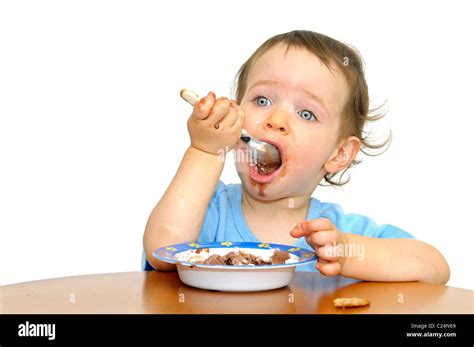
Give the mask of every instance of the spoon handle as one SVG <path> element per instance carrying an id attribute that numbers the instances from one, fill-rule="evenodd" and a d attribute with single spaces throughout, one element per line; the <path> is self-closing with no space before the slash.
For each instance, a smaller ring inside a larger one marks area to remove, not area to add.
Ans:
<path id="1" fill-rule="evenodd" d="M 187 89 L 182 89 L 180 92 L 180 94 L 181 98 L 188 102 L 190 105 L 195 106 L 195 105 L 199 100 L 200 99 L 198 95 L 198 94 L 191 90 Z"/>
<path id="2" fill-rule="evenodd" d="M 197 93 L 191 90 L 187 89 L 182 89 L 180 93 L 181 98 L 188 102 L 190 105 L 194 106 L 200 99 L 200 98 Z M 246 130 L 242 128 L 242 136 L 241 138 L 246 142 L 250 141 L 250 136 L 246 131 Z"/>

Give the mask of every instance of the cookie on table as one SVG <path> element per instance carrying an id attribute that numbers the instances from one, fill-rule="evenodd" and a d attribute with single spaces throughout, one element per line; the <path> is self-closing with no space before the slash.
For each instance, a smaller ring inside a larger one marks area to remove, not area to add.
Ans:
<path id="1" fill-rule="evenodd" d="M 362 307 L 371 305 L 369 299 L 365 298 L 351 297 L 353 298 L 337 298 L 333 300 L 334 306 L 339 308 L 354 307 Z"/>

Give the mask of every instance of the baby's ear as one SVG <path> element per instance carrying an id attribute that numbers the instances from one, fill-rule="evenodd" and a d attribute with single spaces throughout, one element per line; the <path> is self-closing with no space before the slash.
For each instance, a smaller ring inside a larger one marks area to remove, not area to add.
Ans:
<path id="1" fill-rule="evenodd" d="M 324 165 L 325 170 L 329 173 L 335 173 L 340 171 L 344 169 L 349 166 L 356 157 L 361 147 L 361 143 L 360 139 L 354 136 L 351 136 L 340 143 L 338 147 L 334 151 Z"/>

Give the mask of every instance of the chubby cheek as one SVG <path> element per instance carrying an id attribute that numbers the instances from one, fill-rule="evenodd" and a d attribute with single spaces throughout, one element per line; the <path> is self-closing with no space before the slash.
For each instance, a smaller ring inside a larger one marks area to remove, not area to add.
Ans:
<path id="1" fill-rule="evenodd" d="M 266 116 L 265 112 L 259 111 L 261 112 L 256 112 L 255 110 L 251 110 L 247 107 L 242 107 L 245 113 L 245 118 L 243 127 L 249 132 L 252 133 L 258 128 L 261 128 Z"/>
<path id="2" fill-rule="evenodd" d="M 295 146 L 292 149 L 290 153 L 288 153 L 288 160 L 287 165 L 288 179 L 295 185 L 301 185 L 303 181 L 306 186 L 310 182 L 316 181 L 317 176 L 325 161 L 323 153 L 314 151 L 315 146 Z"/>
<path id="3" fill-rule="evenodd" d="M 245 114 L 245 118 L 243 126 L 245 129 L 249 130 L 249 126 L 256 123 L 255 122 L 252 118 L 253 118 L 249 113 L 248 111 L 244 110 Z"/>

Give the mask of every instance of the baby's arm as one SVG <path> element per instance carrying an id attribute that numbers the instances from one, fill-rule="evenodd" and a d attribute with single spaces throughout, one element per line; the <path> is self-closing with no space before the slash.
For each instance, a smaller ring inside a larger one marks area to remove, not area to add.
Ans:
<path id="1" fill-rule="evenodd" d="M 360 260 L 355 257 L 347 257 L 344 265 L 341 270 L 341 275 L 348 277 L 371 281 L 417 281 L 440 284 L 444 284 L 449 280 L 450 274 L 449 266 L 444 258 L 436 248 L 424 242 L 412 239 L 383 239 L 367 237 L 354 234 L 345 234 L 347 243 L 356 245 L 358 244 L 363 245 L 365 252 L 365 257 Z"/>
<path id="2" fill-rule="evenodd" d="M 188 129 L 191 139 L 191 145 L 186 152 L 175 176 L 164 194 L 153 210 L 148 220 L 144 235 L 144 247 L 148 262 L 154 267 L 163 270 L 174 270 L 175 266 L 153 258 L 152 253 L 155 249 L 166 245 L 185 242 L 196 241 L 198 237 L 205 215 L 206 210 L 224 166 L 224 154 L 239 141 L 244 118 L 243 113 L 232 103 L 226 98 L 215 99 L 215 95 L 211 93 L 195 106 L 192 114 L 188 121 Z M 213 126 L 219 123 L 218 127 Z"/>
<path id="3" fill-rule="evenodd" d="M 315 249 L 319 259 L 317 266 L 321 273 L 327 275 L 339 275 L 369 281 L 418 281 L 443 284 L 449 280 L 450 272 L 447 262 L 438 250 L 429 244 L 413 239 L 382 239 L 341 232 L 326 217 L 314 220 L 301 222 L 290 232 L 293 237 L 305 236 L 308 243 Z M 346 251 L 341 254 L 338 250 Z"/>

